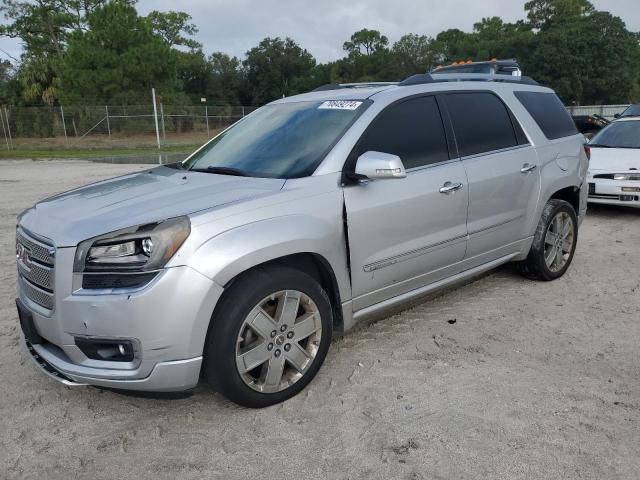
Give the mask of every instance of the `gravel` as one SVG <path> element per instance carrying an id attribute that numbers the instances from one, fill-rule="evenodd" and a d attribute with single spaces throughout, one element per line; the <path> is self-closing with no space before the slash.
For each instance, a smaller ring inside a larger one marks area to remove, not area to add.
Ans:
<path id="1" fill-rule="evenodd" d="M 205 478 L 440 479 L 640 479 L 640 359 L 638 344 L 640 337 L 640 211 L 592 207 L 583 225 L 573 266 L 562 279 L 549 283 L 524 280 L 508 266 L 407 310 L 364 327 L 334 341 L 325 364 L 311 386 L 284 404 L 261 410 L 248 410 L 234 406 L 204 384 L 191 397 L 170 399 L 129 396 L 93 388 L 69 389 L 43 376 L 22 353 L 15 304 L 14 228 L 16 215 L 43 196 L 147 166 L 98 164 L 82 161 L 0 161 L 0 293 L 0 478 L 17 478 Z"/>

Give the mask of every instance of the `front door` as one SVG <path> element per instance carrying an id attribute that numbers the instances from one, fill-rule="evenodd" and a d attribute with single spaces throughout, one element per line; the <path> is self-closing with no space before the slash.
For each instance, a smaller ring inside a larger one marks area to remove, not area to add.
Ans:
<path id="1" fill-rule="evenodd" d="M 464 258 L 466 246 L 466 224 L 468 200 L 467 180 L 463 166 L 450 151 L 438 104 L 434 96 L 412 97 L 391 105 L 378 115 L 361 138 L 354 152 L 356 157 L 367 151 L 377 151 L 399 155 L 407 171 L 407 178 L 378 180 L 367 183 L 348 186 L 344 188 L 355 311 L 410 291 L 458 272 L 459 262 Z"/>

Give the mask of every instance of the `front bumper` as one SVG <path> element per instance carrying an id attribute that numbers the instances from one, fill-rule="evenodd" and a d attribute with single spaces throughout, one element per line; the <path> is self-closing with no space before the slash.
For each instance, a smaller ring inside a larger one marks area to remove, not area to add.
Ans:
<path id="1" fill-rule="evenodd" d="M 94 369 L 79 369 L 77 365 L 71 364 L 64 359 L 57 356 L 48 348 L 40 344 L 32 345 L 23 338 L 23 349 L 25 353 L 44 374 L 53 379 L 70 387 L 77 387 L 90 385 L 123 390 L 136 391 L 170 392 L 187 390 L 193 388 L 197 385 L 202 361 L 202 356 L 190 359 L 166 362 L 158 362 L 146 378 L 124 380 L 120 379 L 96 377 L 95 375 L 101 375 L 110 374 L 108 370 L 98 371 Z"/>
<path id="2" fill-rule="evenodd" d="M 128 390 L 163 391 L 179 391 L 194 387 L 198 383 L 205 337 L 213 310 L 224 289 L 192 268 L 184 266 L 168 268 L 160 273 L 149 285 L 137 291 L 95 294 L 87 290 L 73 292 L 71 268 L 75 248 L 60 248 L 56 253 L 55 284 L 55 303 L 52 311 L 44 311 L 32 302 L 19 286 L 18 295 L 21 302 L 33 316 L 33 324 L 44 342 L 32 345 L 25 341 L 26 352 L 48 375 L 69 385 L 86 384 Z M 75 337 L 131 340 L 136 346 L 134 360 L 130 362 L 105 361 L 88 358 L 75 344 Z"/>
<path id="3" fill-rule="evenodd" d="M 591 203 L 626 206 L 640 208 L 640 181 L 625 181 L 590 177 L 588 181 L 591 185 L 588 200 Z"/>

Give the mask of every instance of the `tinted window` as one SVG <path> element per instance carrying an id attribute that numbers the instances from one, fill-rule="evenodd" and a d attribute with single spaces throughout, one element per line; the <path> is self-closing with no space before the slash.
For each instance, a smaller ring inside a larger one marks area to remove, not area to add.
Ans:
<path id="1" fill-rule="evenodd" d="M 614 148 L 640 148 L 640 121 L 621 121 L 610 124 L 593 137 L 589 145 L 596 147 L 600 146 Z"/>
<path id="2" fill-rule="evenodd" d="M 370 150 L 398 155 L 407 169 L 448 160 L 449 156 L 444 128 L 435 97 L 428 96 L 410 99 L 389 107 L 376 117 L 363 136 L 358 148 L 358 155 Z"/>
<path id="3" fill-rule="evenodd" d="M 219 135 L 193 156 L 185 164 L 186 168 L 205 171 L 213 167 L 239 170 L 245 175 L 259 177 L 292 178 L 310 175 L 329 150 L 342 135 L 358 115 L 367 108 L 368 102 L 358 101 L 328 101 L 324 102 L 294 102 L 266 105 L 235 124 L 231 128 Z"/>
<path id="4" fill-rule="evenodd" d="M 453 124 L 460 156 L 468 156 L 516 146 L 518 143 L 515 132 L 509 113 L 501 100 L 496 96 L 490 93 L 457 93 L 447 95 L 447 103 Z"/>
<path id="5" fill-rule="evenodd" d="M 564 106 L 558 97 L 553 93 L 531 92 L 514 92 L 516 96 L 534 119 L 547 138 L 551 140 L 574 135 L 578 133 L 575 124 Z"/>

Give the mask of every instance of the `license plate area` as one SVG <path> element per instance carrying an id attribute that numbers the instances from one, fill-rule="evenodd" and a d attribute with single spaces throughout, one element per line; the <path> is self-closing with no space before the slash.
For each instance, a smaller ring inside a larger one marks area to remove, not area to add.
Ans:
<path id="1" fill-rule="evenodd" d="M 26 340 L 32 344 L 37 344 L 42 343 L 42 338 L 37 331 L 36 327 L 34 322 L 33 315 L 22 303 L 20 299 L 16 299 L 16 303 L 20 325 Z"/>

